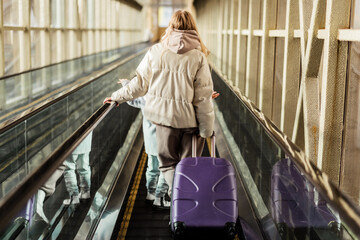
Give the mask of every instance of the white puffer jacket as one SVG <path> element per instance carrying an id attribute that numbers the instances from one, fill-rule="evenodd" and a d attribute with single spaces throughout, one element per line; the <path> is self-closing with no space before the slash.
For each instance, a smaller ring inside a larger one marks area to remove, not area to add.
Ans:
<path id="1" fill-rule="evenodd" d="M 211 136 L 213 131 L 214 115 L 212 98 L 213 84 L 209 68 L 206 57 L 199 49 L 199 42 L 196 31 L 184 31 L 176 30 L 170 35 L 168 44 L 159 43 L 151 47 L 139 65 L 136 71 L 137 77 L 133 79 L 130 83 L 112 94 L 111 100 L 120 103 L 127 101 L 146 95 L 146 103 L 144 109 L 144 113 L 146 118 L 154 123 L 175 128 L 186 128 L 199 127 L 201 137 L 207 137 Z"/>

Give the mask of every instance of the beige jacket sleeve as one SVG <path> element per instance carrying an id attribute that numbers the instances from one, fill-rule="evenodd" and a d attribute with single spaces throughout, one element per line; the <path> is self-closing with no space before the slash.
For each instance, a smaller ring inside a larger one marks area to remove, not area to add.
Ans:
<path id="1" fill-rule="evenodd" d="M 135 99 L 143 96 L 147 93 L 148 89 L 149 83 L 151 76 L 150 54 L 151 48 L 146 54 L 140 63 L 136 70 L 136 77 L 131 80 L 130 83 L 125 86 L 124 86 L 115 92 L 113 92 L 111 96 L 111 100 L 116 102 L 120 104 L 121 103 Z"/>
<path id="2" fill-rule="evenodd" d="M 195 77 L 194 86 L 194 95 L 193 104 L 195 111 L 198 123 L 199 124 L 200 136 L 204 138 L 211 136 L 213 132 L 214 122 L 214 112 L 212 99 L 213 85 L 209 67 L 205 56 L 203 56 L 201 67 L 199 68 Z"/>

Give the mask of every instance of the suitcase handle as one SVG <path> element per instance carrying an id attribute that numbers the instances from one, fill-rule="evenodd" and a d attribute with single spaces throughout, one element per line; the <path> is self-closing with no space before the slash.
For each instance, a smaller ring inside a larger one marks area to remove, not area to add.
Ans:
<path id="1" fill-rule="evenodd" d="M 196 142 L 197 138 L 196 135 L 193 135 L 192 138 L 192 156 L 194 159 L 197 155 L 197 140 Z M 215 158 L 216 157 L 215 154 L 216 153 L 215 148 L 215 132 L 211 137 L 211 152 L 210 150 L 211 157 Z"/>

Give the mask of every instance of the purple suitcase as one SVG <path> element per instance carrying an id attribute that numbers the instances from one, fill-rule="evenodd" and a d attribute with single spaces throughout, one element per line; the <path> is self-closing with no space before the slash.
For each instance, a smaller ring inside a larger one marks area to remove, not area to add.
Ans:
<path id="1" fill-rule="evenodd" d="M 280 234 L 283 235 L 287 232 L 287 228 L 297 229 L 298 228 L 307 228 L 310 226 L 322 229 L 329 229 L 333 232 L 337 232 L 339 223 L 337 219 L 328 207 L 326 202 L 319 196 L 316 202 L 314 198 L 314 190 L 311 184 L 307 184 L 305 179 L 292 162 L 288 159 L 282 159 L 273 166 L 271 177 L 271 189 L 272 211 L 272 216 L 278 226 Z"/>
<path id="2" fill-rule="evenodd" d="M 25 219 L 29 222 L 34 214 L 34 213 L 35 195 L 28 200 L 26 206 L 17 214 L 15 218 L 17 218 L 21 217 Z"/>
<path id="3" fill-rule="evenodd" d="M 242 231 L 242 233 L 244 237 L 243 239 L 250 240 L 255 240 L 262 239 L 262 236 L 259 236 L 246 221 L 239 216 L 240 223 Z"/>
<path id="4" fill-rule="evenodd" d="M 212 142 L 211 157 L 194 157 L 182 159 L 177 166 L 175 171 L 172 196 L 171 219 L 171 227 L 176 238 L 180 237 L 189 229 L 195 230 L 208 229 L 224 230 L 228 238 L 233 238 L 236 233 L 235 228 L 238 217 L 238 210 L 237 191 L 235 173 L 233 166 L 228 160 L 220 158 L 215 158 L 215 138 L 213 135 Z M 197 156 L 194 152 L 196 142 L 193 136 L 193 156 Z"/>

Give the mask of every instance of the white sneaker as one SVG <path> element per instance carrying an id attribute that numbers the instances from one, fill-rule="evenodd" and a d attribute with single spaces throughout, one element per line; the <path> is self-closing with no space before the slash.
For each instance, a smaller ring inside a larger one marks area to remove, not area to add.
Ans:
<path id="1" fill-rule="evenodd" d="M 155 200 L 155 195 L 152 194 L 148 192 L 146 198 L 147 201 L 151 201 L 151 202 Z"/>
<path id="2" fill-rule="evenodd" d="M 164 197 L 159 197 L 161 198 L 155 198 L 154 202 L 153 203 L 153 207 L 156 209 L 170 209 L 171 203 L 170 201 L 166 201 Z"/>
<path id="3" fill-rule="evenodd" d="M 81 192 L 80 197 L 81 200 L 85 200 L 90 198 L 90 191 L 84 191 L 86 192 Z"/>
<path id="4" fill-rule="evenodd" d="M 80 202 L 80 200 L 79 195 L 75 195 L 73 196 L 69 199 L 65 199 L 63 202 L 64 205 L 68 205 L 72 204 L 76 205 L 74 204 L 79 204 Z"/>

